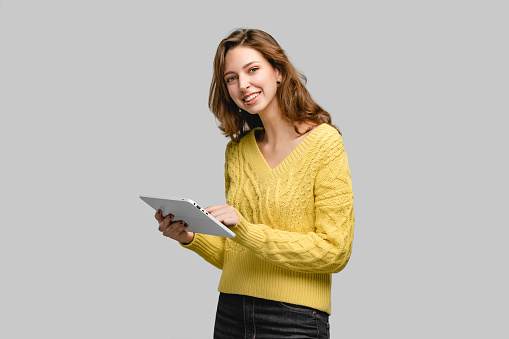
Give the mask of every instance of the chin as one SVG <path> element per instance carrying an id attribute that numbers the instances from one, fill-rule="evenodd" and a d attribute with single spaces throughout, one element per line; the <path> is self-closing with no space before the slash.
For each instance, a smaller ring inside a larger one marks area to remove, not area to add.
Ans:
<path id="1" fill-rule="evenodd" d="M 250 107 L 247 109 L 244 108 L 245 111 L 251 114 L 256 115 L 257 115 L 264 111 L 265 108 L 266 110 L 266 107 L 262 107 L 261 105 L 255 105 L 258 107 Z"/>
<path id="2" fill-rule="evenodd" d="M 252 115 L 258 115 L 258 112 L 256 111 L 249 111 L 245 110 L 246 112 Z"/>

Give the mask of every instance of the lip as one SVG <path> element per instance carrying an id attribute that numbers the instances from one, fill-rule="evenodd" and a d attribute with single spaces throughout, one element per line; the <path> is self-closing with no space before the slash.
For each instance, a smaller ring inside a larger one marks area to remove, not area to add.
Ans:
<path id="1" fill-rule="evenodd" d="M 242 101 L 244 101 L 244 104 L 247 105 L 251 105 L 257 102 L 260 97 L 260 95 L 261 91 L 257 92 L 253 92 L 246 95 L 242 98 Z M 248 102 L 245 102 L 244 99 L 254 94 L 260 94 L 257 97 Z"/>

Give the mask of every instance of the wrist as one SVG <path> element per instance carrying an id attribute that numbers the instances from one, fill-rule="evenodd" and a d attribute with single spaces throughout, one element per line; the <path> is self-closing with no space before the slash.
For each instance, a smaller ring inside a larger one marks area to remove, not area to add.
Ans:
<path id="1" fill-rule="evenodd" d="M 192 235 L 190 235 L 190 239 L 188 240 L 185 241 L 187 242 L 181 242 L 182 245 L 188 245 L 192 243 L 194 239 L 195 235 L 195 233 L 193 232 L 188 232 Z"/>

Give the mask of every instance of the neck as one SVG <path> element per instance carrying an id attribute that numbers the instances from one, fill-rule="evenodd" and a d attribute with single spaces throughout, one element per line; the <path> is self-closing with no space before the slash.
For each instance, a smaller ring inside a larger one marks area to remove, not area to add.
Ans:
<path id="1" fill-rule="evenodd" d="M 278 144 L 293 140 L 300 135 L 296 133 L 293 125 L 284 120 L 279 110 L 268 114 L 265 112 L 259 115 L 262 121 L 264 128 L 264 132 L 261 136 L 259 142 L 266 144 L 268 146 L 275 146 Z"/>

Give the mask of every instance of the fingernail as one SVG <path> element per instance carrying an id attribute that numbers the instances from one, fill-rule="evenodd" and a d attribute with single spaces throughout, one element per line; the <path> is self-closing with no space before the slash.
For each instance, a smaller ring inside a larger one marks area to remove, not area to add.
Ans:
<path id="1" fill-rule="evenodd" d="M 170 214 L 170 218 L 174 218 L 174 215 L 172 214 Z"/>
<path id="2" fill-rule="evenodd" d="M 185 227 L 187 228 L 189 226 L 186 222 Z"/>

